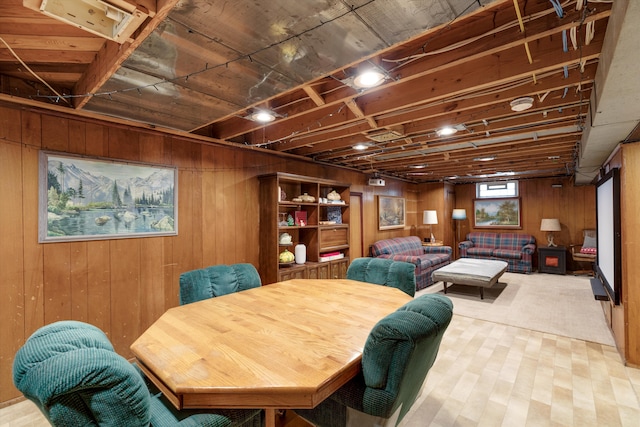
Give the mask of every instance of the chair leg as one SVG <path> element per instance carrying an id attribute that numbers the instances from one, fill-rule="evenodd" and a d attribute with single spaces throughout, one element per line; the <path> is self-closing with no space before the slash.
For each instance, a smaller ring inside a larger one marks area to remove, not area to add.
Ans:
<path id="1" fill-rule="evenodd" d="M 576 270 L 572 272 L 574 276 L 581 275 L 587 275 L 591 277 L 593 277 L 595 273 L 594 272 L 593 270 Z"/>

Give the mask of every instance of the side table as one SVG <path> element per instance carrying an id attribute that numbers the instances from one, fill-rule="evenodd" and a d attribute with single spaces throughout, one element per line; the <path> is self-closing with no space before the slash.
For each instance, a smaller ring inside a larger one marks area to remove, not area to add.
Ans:
<path id="1" fill-rule="evenodd" d="M 541 273 L 566 274 L 566 248 L 563 246 L 552 247 L 546 246 L 540 246 L 538 249 L 538 271 Z"/>
<path id="2" fill-rule="evenodd" d="M 422 246 L 443 246 L 443 241 L 427 242 L 423 241 L 422 244 Z"/>

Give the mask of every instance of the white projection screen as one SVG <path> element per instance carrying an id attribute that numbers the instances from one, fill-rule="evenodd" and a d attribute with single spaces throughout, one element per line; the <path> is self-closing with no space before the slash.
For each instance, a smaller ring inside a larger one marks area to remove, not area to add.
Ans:
<path id="1" fill-rule="evenodd" d="M 596 272 L 611 300 L 616 304 L 620 303 L 621 276 L 621 261 L 620 256 L 621 252 L 620 213 L 620 194 L 619 169 L 612 169 L 599 180 L 596 185 L 596 198 L 597 240 L 598 244 L 597 251 Z"/>

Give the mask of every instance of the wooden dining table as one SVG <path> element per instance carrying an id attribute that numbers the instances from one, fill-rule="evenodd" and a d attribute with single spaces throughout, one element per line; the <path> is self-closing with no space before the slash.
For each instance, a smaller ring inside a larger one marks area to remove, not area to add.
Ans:
<path id="1" fill-rule="evenodd" d="M 363 347 L 370 331 L 379 320 L 411 300 L 410 296 L 395 288 L 344 279 L 293 279 L 169 309 L 132 344 L 131 348 L 141 369 L 177 408 L 261 408 L 265 410 L 267 427 L 274 427 L 279 410 L 293 408 L 313 408 L 360 372 Z"/>

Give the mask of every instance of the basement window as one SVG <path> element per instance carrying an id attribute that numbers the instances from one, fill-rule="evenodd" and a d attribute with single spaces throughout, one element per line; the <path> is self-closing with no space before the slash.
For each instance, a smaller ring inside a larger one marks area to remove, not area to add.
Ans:
<path id="1" fill-rule="evenodd" d="M 513 197 L 518 197 L 518 181 L 506 181 L 502 182 L 476 183 L 476 197 L 479 198 Z"/>

